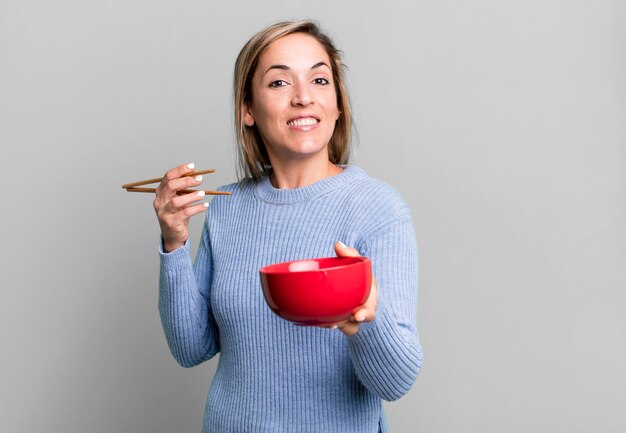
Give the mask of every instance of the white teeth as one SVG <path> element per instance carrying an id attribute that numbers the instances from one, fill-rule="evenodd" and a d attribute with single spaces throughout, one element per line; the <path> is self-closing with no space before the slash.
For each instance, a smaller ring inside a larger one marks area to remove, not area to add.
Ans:
<path id="1" fill-rule="evenodd" d="M 298 118 L 300 119 L 293 120 L 289 122 L 288 123 L 289 126 L 304 126 L 317 124 L 319 122 L 317 119 L 313 118 Z"/>

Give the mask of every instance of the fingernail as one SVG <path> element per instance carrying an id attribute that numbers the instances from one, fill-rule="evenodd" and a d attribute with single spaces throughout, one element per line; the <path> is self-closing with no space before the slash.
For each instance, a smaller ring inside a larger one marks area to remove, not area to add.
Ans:
<path id="1" fill-rule="evenodd" d="M 188 165 L 187 163 L 187 168 L 191 170 L 195 168 L 195 164 L 193 163 L 189 163 Z"/>
<path id="2" fill-rule="evenodd" d="M 334 325 L 329 329 L 338 329 L 338 325 Z"/>
<path id="3" fill-rule="evenodd" d="M 356 316 L 355 315 L 355 320 L 358 322 L 362 322 L 365 318 L 363 314 L 361 314 Z"/>
<path id="4" fill-rule="evenodd" d="M 202 181 L 202 175 L 197 175 L 199 176 L 195 176 L 195 180 L 199 182 Z"/>
<path id="5" fill-rule="evenodd" d="M 202 191 L 198 191 L 197 194 L 199 197 L 203 197 L 205 196 L 205 192 L 201 190 Z"/>
<path id="6" fill-rule="evenodd" d="M 208 208 L 209 204 L 208 202 L 204 202 L 203 204 L 205 208 Z"/>
<path id="7" fill-rule="evenodd" d="M 347 247 L 342 241 L 338 241 L 339 244 L 343 247 Z"/>

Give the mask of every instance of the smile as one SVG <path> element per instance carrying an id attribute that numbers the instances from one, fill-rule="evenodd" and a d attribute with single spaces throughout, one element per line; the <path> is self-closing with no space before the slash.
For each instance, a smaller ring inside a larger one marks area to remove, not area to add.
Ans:
<path id="1" fill-rule="evenodd" d="M 286 123 L 290 126 L 307 126 L 314 125 L 318 123 L 319 123 L 319 119 L 311 117 L 303 117 L 305 118 L 300 118 L 291 120 Z"/>

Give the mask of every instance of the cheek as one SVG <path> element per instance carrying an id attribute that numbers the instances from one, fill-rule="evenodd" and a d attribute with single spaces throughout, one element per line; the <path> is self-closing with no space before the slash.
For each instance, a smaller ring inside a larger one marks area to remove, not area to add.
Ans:
<path id="1" fill-rule="evenodd" d="M 328 115 L 336 120 L 339 118 L 339 105 L 336 97 L 333 93 L 333 95 L 328 95 L 328 96 L 325 100 L 325 105 L 327 108 Z"/>
<path id="2" fill-rule="evenodd" d="M 278 122 L 280 119 L 280 111 L 274 101 L 266 97 L 263 104 L 256 106 L 254 111 L 257 121 L 261 121 L 264 123 L 269 124 Z"/>

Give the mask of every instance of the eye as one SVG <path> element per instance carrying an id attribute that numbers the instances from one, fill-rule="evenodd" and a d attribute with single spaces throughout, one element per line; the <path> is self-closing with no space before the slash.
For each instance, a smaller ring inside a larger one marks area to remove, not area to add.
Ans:
<path id="1" fill-rule="evenodd" d="M 269 87 L 272 88 L 276 88 L 283 87 L 287 84 L 284 80 L 278 79 L 279 80 L 275 80 L 269 83 Z"/>
<path id="2" fill-rule="evenodd" d="M 327 85 L 329 84 L 329 80 L 325 78 L 320 77 L 313 80 L 313 83 L 321 85 Z"/>

